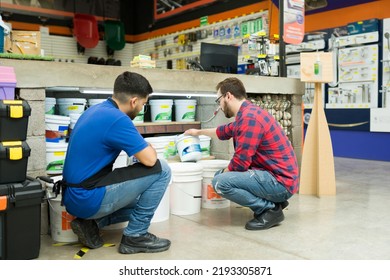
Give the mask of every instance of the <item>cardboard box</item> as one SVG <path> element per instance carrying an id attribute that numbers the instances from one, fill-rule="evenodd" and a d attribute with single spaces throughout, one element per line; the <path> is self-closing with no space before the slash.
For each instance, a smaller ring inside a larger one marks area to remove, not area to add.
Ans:
<path id="1" fill-rule="evenodd" d="M 5 52 L 20 54 L 39 55 L 41 54 L 41 35 L 39 31 L 11 31 L 9 35 L 5 37 L 5 44 L 4 48 Z"/>

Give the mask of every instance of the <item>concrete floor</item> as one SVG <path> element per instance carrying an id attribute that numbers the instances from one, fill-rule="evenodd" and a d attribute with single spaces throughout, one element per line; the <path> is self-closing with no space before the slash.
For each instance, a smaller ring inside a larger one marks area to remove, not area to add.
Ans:
<path id="1" fill-rule="evenodd" d="M 314 196 L 296 195 L 290 199 L 290 205 L 284 211 L 285 221 L 280 225 L 265 231 L 248 231 L 244 229 L 245 223 L 252 218 L 252 211 L 234 204 L 230 208 L 220 209 L 202 209 L 199 214 L 184 216 L 171 215 L 169 220 L 152 224 L 149 231 L 159 236 L 170 239 L 172 243 L 171 248 L 165 252 L 149 254 L 121 255 L 116 250 L 122 234 L 120 230 L 108 230 L 102 231 L 105 242 L 115 244 L 115 246 L 89 250 L 81 258 L 87 260 L 191 260 L 225 259 L 234 260 L 257 259 L 272 260 L 390 260 L 390 219 L 388 207 L 390 199 L 390 162 L 384 162 L 339 158 L 335 158 L 337 192 L 336 196 L 318 198 Z M 78 244 L 74 245 L 56 246 L 49 235 L 42 235 L 39 259 L 71 260 L 82 247 Z"/>

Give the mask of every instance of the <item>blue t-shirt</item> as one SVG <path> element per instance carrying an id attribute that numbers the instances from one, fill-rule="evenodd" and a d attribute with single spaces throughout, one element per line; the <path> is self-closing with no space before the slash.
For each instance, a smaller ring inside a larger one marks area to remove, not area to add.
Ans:
<path id="1" fill-rule="evenodd" d="M 147 147 L 147 143 L 140 134 L 129 117 L 118 109 L 111 101 L 108 100 L 88 108 L 80 117 L 71 133 L 63 170 L 63 177 L 68 183 L 77 184 L 90 177 L 115 160 L 123 149 L 130 156 L 131 156 Z M 69 213 L 80 218 L 88 218 L 95 214 L 99 209 L 105 193 L 105 187 L 100 187 L 89 190 L 76 187 L 68 187 L 64 195 L 63 201 L 66 208 Z"/>

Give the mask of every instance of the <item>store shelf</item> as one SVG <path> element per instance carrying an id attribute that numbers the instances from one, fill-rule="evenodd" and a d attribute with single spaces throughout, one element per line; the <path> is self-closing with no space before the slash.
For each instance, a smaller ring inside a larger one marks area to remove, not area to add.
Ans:
<path id="1" fill-rule="evenodd" d="M 201 127 L 201 123 L 199 122 L 146 122 L 144 123 L 136 123 L 135 125 L 137 129 L 142 135 L 149 134 L 174 133 L 182 133 L 186 130 L 191 128 L 200 129 Z"/>

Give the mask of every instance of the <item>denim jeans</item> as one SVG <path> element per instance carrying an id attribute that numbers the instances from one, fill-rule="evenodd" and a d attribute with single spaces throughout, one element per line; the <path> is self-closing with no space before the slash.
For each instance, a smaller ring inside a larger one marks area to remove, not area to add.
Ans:
<path id="1" fill-rule="evenodd" d="M 276 203 L 288 200 L 292 195 L 287 189 L 274 178 L 275 177 L 268 172 L 263 170 L 250 170 L 243 172 L 227 172 L 216 175 L 212 180 L 212 184 L 216 192 L 223 197 L 232 201 L 240 205 L 248 207 L 257 215 L 267 210 L 274 208 Z"/>
<path id="2" fill-rule="evenodd" d="M 160 160 L 162 169 L 161 173 L 156 174 L 106 186 L 106 193 L 104 197 L 99 211 L 87 219 L 95 219 L 100 229 L 101 228 L 108 225 L 127 221 L 129 222 L 123 233 L 125 236 L 137 236 L 147 233 L 151 220 L 167 188 L 171 178 L 171 171 L 167 161 Z"/>

